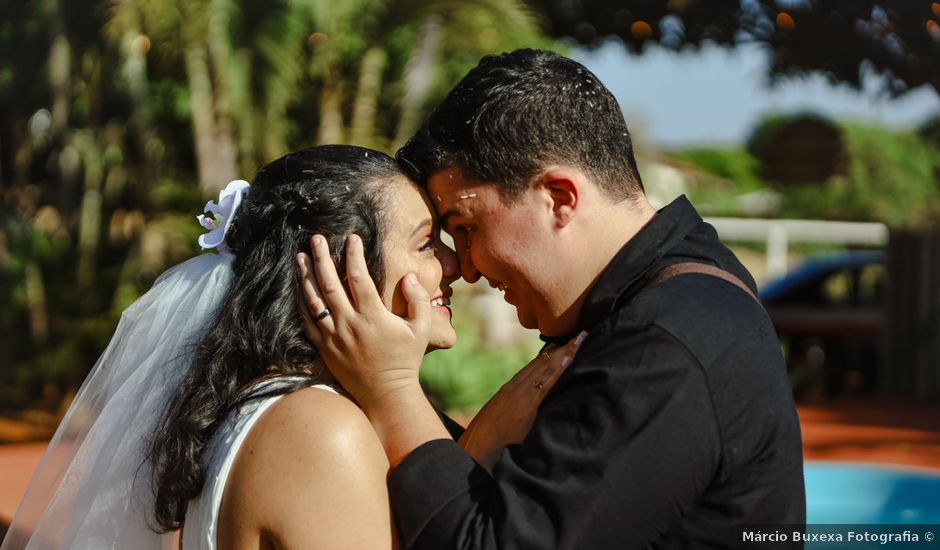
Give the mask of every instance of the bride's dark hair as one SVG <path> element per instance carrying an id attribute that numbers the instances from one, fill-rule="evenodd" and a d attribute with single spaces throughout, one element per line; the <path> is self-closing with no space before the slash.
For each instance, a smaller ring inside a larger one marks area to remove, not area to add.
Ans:
<path id="1" fill-rule="evenodd" d="M 194 364 L 183 379 L 153 437 L 149 453 L 155 502 L 155 530 L 170 531 L 182 526 L 188 502 L 200 494 L 205 480 L 203 454 L 216 429 L 231 410 L 245 401 L 245 389 L 254 381 L 267 376 L 298 375 L 297 382 L 273 392 L 280 393 L 321 382 L 324 374 L 311 371 L 318 352 L 303 335 L 300 280 L 295 267 L 295 255 L 301 251 L 310 252 L 309 240 L 315 232 L 325 236 L 341 277 L 345 278 L 345 238 L 354 232 L 362 238 L 369 272 L 380 289 L 384 278 L 381 240 L 387 183 L 401 173 L 394 160 L 384 154 L 359 147 L 334 145 L 305 149 L 277 159 L 260 170 L 225 237 L 225 244 L 234 257 L 232 283 L 227 295 L 195 351 Z"/>

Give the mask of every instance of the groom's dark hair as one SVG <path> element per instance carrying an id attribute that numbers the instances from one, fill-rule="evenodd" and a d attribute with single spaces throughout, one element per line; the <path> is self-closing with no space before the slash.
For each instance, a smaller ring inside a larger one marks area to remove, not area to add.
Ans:
<path id="1" fill-rule="evenodd" d="M 434 172 L 455 167 L 468 179 L 497 184 L 507 198 L 519 197 L 539 170 L 552 163 L 566 164 L 581 169 L 612 198 L 619 200 L 634 198 L 644 191 L 636 165 L 631 138 L 617 101 L 597 77 L 579 63 L 552 52 L 530 49 L 522 49 L 485 58 L 458 83 L 413 137 L 397 152 L 397 161 L 413 180 L 424 183 Z"/>

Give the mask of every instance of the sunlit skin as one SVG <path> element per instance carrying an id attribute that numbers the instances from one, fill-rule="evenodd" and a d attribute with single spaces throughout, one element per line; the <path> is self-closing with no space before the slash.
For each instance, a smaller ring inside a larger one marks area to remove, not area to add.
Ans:
<path id="1" fill-rule="evenodd" d="M 388 220 L 383 239 L 385 268 L 385 285 L 381 292 L 382 301 L 390 311 L 402 317 L 407 317 L 408 305 L 402 292 L 401 283 L 404 276 L 410 272 L 416 275 L 419 283 L 432 299 L 432 314 L 428 350 L 451 348 L 456 341 L 456 334 L 451 322 L 451 309 L 446 305 L 434 305 L 440 301 L 447 305 L 452 294 L 451 283 L 459 276 L 457 254 L 440 241 L 440 231 L 435 214 L 425 193 L 409 180 L 400 176 L 388 196 Z"/>
<path id="2" fill-rule="evenodd" d="M 429 179 L 428 188 L 430 194 L 441 201 L 437 204 L 443 228 L 451 234 L 459 257 L 461 276 L 470 284 L 484 277 L 491 287 L 504 290 L 505 300 L 516 307 L 520 323 L 526 328 L 537 328 L 540 315 L 545 317 L 544 307 L 538 307 L 545 302 L 541 265 L 537 248 L 530 237 L 533 224 L 545 225 L 546 221 L 537 216 L 538 205 L 533 204 L 534 195 L 528 194 L 508 205 L 494 186 L 464 181 L 453 171 L 438 172 Z"/>
<path id="3" fill-rule="evenodd" d="M 386 486 L 389 464 L 372 427 L 362 411 L 348 398 L 313 388 L 290 393 L 262 417 L 248 435 L 227 481 L 219 518 L 219 546 L 226 548 L 320 547 L 329 548 L 396 548 Z M 414 273 L 431 302 L 427 351 L 452 347 L 456 339 L 449 308 L 439 303 L 452 295 L 451 284 L 458 275 L 458 260 L 454 252 L 441 243 L 436 216 L 423 192 L 410 180 L 398 176 L 384 198 L 388 214 L 382 240 L 386 284 L 379 290 L 383 306 L 398 316 L 407 318 L 408 308 L 401 286 L 404 275 Z M 304 520 L 311 517 L 319 518 L 314 523 Z"/>
<path id="4" fill-rule="evenodd" d="M 552 165 L 535 174 L 521 194 L 512 200 L 502 195 L 495 184 L 464 179 L 458 170 L 442 170 L 431 175 L 426 188 L 442 225 L 454 238 L 460 273 L 470 283 L 485 277 L 492 286 L 503 289 L 507 300 L 515 306 L 522 325 L 537 328 L 546 336 L 573 336 L 584 300 L 613 257 L 656 214 L 641 192 L 630 199 L 613 197 L 576 167 Z M 385 305 L 368 299 L 370 282 L 350 276 L 354 295 L 363 297 L 354 305 L 343 290 L 324 239 L 313 237 L 313 260 L 301 270 L 311 283 L 304 286 L 308 309 L 315 313 L 328 306 L 334 313 L 310 331 L 311 340 L 321 342 L 329 368 L 362 408 L 380 439 L 392 468 L 422 443 L 451 437 L 422 390 L 418 377 L 417 351 L 426 349 L 425 328 L 435 315 L 444 315 L 424 306 L 431 298 L 427 283 L 410 285 L 406 274 L 404 296 L 419 307 L 409 308 L 409 315 L 391 314 Z M 534 410 L 522 396 L 530 395 L 543 376 L 535 373 L 534 378 L 508 385 L 503 399 L 489 402 L 493 418 L 530 419 Z M 361 247 L 353 238 L 346 265 L 364 269 Z M 518 431 L 510 430 L 513 435 L 488 434 L 485 439 L 504 445 L 518 440 Z M 318 284 L 309 279 L 314 271 Z"/>
<path id="5" fill-rule="evenodd" d="M 467 179 L 457 168 L 437 171 L 429 178 L 427 188 L 444 230 L 453 236 L 463 278 L 472 283 L 484 277 L 492 287 L 503 290 L 505 300 L 516 307 L 519 320 L 524 327 L 537 329 L 549 336 L 569 334 L 575 327 L 581 304 L 597 276 L 625 241 L 624 234 L 631 236 L 655 214 L 644 200 L 635 203 L 613 203 L 577 169 L 560 166 L 549 167 L 534 178 L 529 188 L 516 198 L 510 199 L 501 194 L 495 184 Z"/>

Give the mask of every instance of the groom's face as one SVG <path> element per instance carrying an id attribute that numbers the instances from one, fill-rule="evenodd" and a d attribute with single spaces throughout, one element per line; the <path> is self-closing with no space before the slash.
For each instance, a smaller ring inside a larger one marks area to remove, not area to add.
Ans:
<path id="1" fill-rule="evenodd" d="M 506 301 L 515 306 L 520 323 L 527 328 L 542 328 L 551 318 L 546 302 L 546 296 L 552 289 L 552 264 L 545 261 L 544 246 L 546 239 L 545 231 L 550 229 L 552 221 L 544 216 L 551 209 L 535 192 L 526 192 L 520 197 L 511 200 L 502 195 L 494 184 L 471 181 L 463 178 L 458 170 L 449 169 L 436 172 L 429 178 L 427 186 L 428 194 L 440 217 L 441 227 L 452 236 L 460 263 L 461 276 L 471 284 L 484 277 L 491 286 L 502 291 Z"/>

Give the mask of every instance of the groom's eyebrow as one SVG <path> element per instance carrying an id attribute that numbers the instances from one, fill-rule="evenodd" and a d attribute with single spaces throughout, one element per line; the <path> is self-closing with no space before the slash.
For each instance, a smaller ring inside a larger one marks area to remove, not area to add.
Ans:
<path id="1" fill-rule="evenodd" d="M 439 222 L 441 227 L 447 228 L 448 226 L 449 219 L 455 216 L 463 216 L 467 215 L 467 209 L 465 205 L 461 205 L 452 203 L 445 208 L 444 208 L 443 212 L 439 213 Z"/>
<path id="2" fill-rule="evenodd" d="M 452 209 L 448 209 L 439 216 L 440 227 L 447 228 L 449 220 L 452 216 L 458 214 Z"/>

